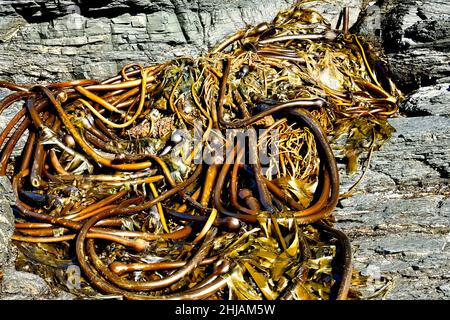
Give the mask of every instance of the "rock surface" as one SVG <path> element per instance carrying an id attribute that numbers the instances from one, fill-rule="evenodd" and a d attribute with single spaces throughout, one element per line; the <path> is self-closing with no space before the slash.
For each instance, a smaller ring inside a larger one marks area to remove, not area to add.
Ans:
<path id="1" fill-rule="evenodd" d="M 448 263 L 450 256 L 450 187 L 449 183 L 450 135 L 450 118 L 442 116 L 429 115 L 416 117 L 399 117 L 389 121 L 396 129 L 394 136 L 381 150 L 375 152 L 368 172 L 357 193 L 352 198 L 341 200 L 341 207 L 335 211 L 338 226 L 350 236 L 354 252 L 354 266 L 361 271 L 377 272 L 386 279 L 390 279 L 393 288 L 385 295 L 386 299 L 448 299 L 449 295 L 441 287 L 446 288 L 450 282 L 450 267 Z M 372 294 L 377 279 L 373 279 L 374 287 L 367 288 L 366 296 Z M 422 98 L 421 93 L 411 95 L 410 100 Z M 343 188 L 351 184 L 346 177 Z M 450 107 L 446 105 L 448 114 Z M 449 91 L 446 99 L 450 97 Z"/>
<path id="2" fill-rule="evenodd" d="M 62 0 L 57 2 L 49 1 L 10 1 L 0 0 L 0 72 L 2 78 L 16 82 L 58 81 L 74 78 L 92 78 L 101 79 L 117 73 L 123 65 L 131 62 L 146 64 L 154 62 L 162 62 L 177 56 L 202 54 L 219 41 L 243 27 L 272 20 L 279 11 L 290 7 L 296 1 L 292 0 L 233 0 L 225 2 L 218 0 L 199 1 L 195 0 L 164 0 L 142 1 L 137 0 L 91 1 Z M 321 4 L 321 10 L 335 25 L 342 3 L 348 3 L 351 7 L 351 20 L 356 22 L 362 0 L 339 0 L 332 4 Z M 311 2 L 308 6 L 316 6 L 316 2 Z"/>
<path id="3" fill-rule="evenodd" d="M 418 1 L 414 0 L 389 0 L 373 2 L 362 0 L 341 0 L 328 4 L 320 4 L 319 9 L 335 25 L 339 8 L 345 3 L 350 5 L 352 23 L 360 16 L 353 29 L 372 38 L 385 49 L 395 80 L 408 95 L 401 107 L 401 116 L 390 121 L 397 131 L 381 150 L 375 152 L 366 178 L 352 198 L 342 200 L 336 212 L 337 226 L 350 235 L 353 244 L 355 267 L 373 280 L 362 291 L 368 297 L 387 280 L 385 299 L 450 299 L 450 185 L 450 104 L 450 49 L 449 28 L 450 3 L 445 0 Z M 184 55 L 200 55 L 217 42 L 245 25 L 271 20 L 279 10 L 290 6 L 294 0 L 236 0 L 226 1 L 157 0 L 69 1 L 10 1 L 0 0 L 0 78 L 16 82 L 45 82 L 87 77 L 100 79 L 113 75 L 126 63 L 135 62 L 146 64 Z M 9 204 L 13 200 L 7 180 L 0 180 L 0 193 L 7 196 L 0 199 L 0 280 L 0 298 L 6 299 L 71 298 L 56 294 L 37 276 L 14 270 L 15 250 L 10 241 L 13 219 Z M 342 190 L 346 190 L 357 177 L 343 177 Z M 0 90 L 0 98 L 8 92 Z M 317 6 L 316 1 L 307 5 Z"/>
<path id="4" fill-rule="evenodd" d="M 392 72 L 395 80 L 404 91 L 411 91 L 420 87 L 433 85 L 439 82 L 450 82 L 450 2 L 443 0 L 420 1 L 416 0 L 387 0 L 383 1 L 376 1 L 364 11 L 365 17 L 356 23 L 355 30 L 362 34 L 373 37 L 382 44 L 391 64 Z"/>
<path id="5" fill-rule="evenodd" d="M 354 197 L 341 201 L 341 208 L 336 211 L 338 225 L 353 239 L 355 267 L 372 276 L 373 285 L 365 289 L 368 296 L 373 292 L 380 277 L 390 280 L 385 299 L 449 299 L 450 267 L 448 263 L 450 255 L 450 94 L 450 3 L 445 0 L 417 1 L 412 0 L 388 0 L 379 1 L 367 9 L 354 27 L 355 31 L 373 38 L 384 48 L 395 80 L 407 95 L 400 108 L 401 116 L 390 120 L 396 131 L 392 139 L 380 150 L 375 153 L 365 180 Z M 349 177 L 344 177 L 344 191 L 346 181 L 350 186 Z"/>

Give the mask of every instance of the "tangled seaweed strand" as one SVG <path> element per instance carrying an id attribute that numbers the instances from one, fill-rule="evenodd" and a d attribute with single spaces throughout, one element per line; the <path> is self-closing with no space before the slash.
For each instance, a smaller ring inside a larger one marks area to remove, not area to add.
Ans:
<path id="1" fill-rule="evenodd" d="M 15 196 L 16 230 L 12 238 L 19 243 L 71 245 L 85 279 L 102 293 L 134 299 L 346 299 L 352 275 L 350 241 L 343 232 L 332 228 L 332 213 L 339 199 L 339 173 L 330 143 L 348 159 L 348 172 L 356 172 L 359 154 L 379 147 L 392 131 L 386 119 L 396 113 L 401 95 L 387 75 L 385 63 L 362 38 L 348 32 L 348 11 L 343 9 L 343 30 L 332 29 L 321 15 L 298 4 L 277 16 L 272 22 L 244 29 L 220 43 L 204 57 L 177 59 L 155 66 L 126 65 L 117 76 L 103 81 L 79 80 L 43 85 L 17 85 L 0 81 L 0 86 L 16 91 L 0 102 L 1 113 L 16 102 L 24 104 L 1 133 L 0 173 L 11 179 Z M 249 143 L 223 138 L 228 129 L 245 129 Z M 263 145 L 276 145 L 264 167 L 259 152 Z M 16 145 L 22 137 L 28 137 L 19 157 L 11 157 Z M 207 156 L 209 150 L 217 150 L 218 144 L 230 152 Z M 186 137 L 202 132 L 200 139 L 190 143 Z"/>

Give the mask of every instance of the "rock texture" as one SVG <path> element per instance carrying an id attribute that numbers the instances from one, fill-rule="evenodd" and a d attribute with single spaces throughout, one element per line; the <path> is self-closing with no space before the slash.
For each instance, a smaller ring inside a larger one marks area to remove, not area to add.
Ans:
<path id="1" fill-rule="evenodd" d="M 373 37 L 382 44 L 391 64 L 394 78 L 403 90 L 408 92 L 423 86 L 429 86 L 441 82 L 450 82 L 450 58 L 449 54 L 450 44 L 450 2 L 443 0 L 420 1 L 416 0 L 385 0 L 375 2 L 372 6 L 368 6 L 365 11 L 366 16 L 358 22 L 355 28 L 359 33 Z"/>
<path id="2" fill-rule="evenodd" d="M 450 4 L 445 0 L 386 0 L 377 2 L 361 0 L 341 0 L 328 4 L 312 1 L 308 6 L 319 8 L 334 25 L 341 5 L 349 4 L 351 16 L 354 31 L 367 35 L 385 49 L 395 80 L 408 95 L 401 107 L 401 115 L 390 122 L 396 129 L 394 136 L 380 151 L 375 152 L 366 178 L 352 198 L 342 200 L 335 214 L 340 228 L 350 235 L 354 249 L 354 265 L 364 274 L 370 276 L 369 283 L 362 291 L 367 297 L 386 283 L 384 297 L 388 299 L 450 299 L 450 185 L 450 104 L 450 28 L 449 24 Z M 45 82 L 89 77 L 101 79 L 113 75 L 126 63 L 135 62 L 146 64 L 184 55 L 200 55 L 217 42 L 245 25 L 271 20 L 279 10 L 289 7 L 295 0 L 232 0 L 228 1 L 208 0 L 114 0 L 0 1 L 0 78 L 17 82 Z M 7 181 L 0 180 L 0 204 L 0 299 L 70 298 L 55 294 L 39 277 L 14 270 L 15 250 L 10 241 L 13 219 L 9 204 L 12 199 Z M 358 178 L 343 176 L 342 191 Z M 0 124 L 11 114 L 0 117 Z M 0 90 L 0 98 L 8 93 Z"/>
<path id="3" fill-rule="evenodd" d="M 230 6 L 225 6 L 222 1 L 185 1 L 181 0 L 133 1 L 116 0 L 111 2 L 99 1 L 18 1 L 12 1 L 0 10 L 6 10 L 7 15 L 0 20 L 0 61 L 0 73 L 12 80 L 19 81 L 59 80 L 73 78 L 104 78 L 117 73 L 123 65 L 131 62 L 147 64 L 153 62 L 162 62 L 175 56 L 198 55 L 221 39 L 248 24 L 256 24 L 273 18 L 278 11 L 289 7 L 294 1 L 258 1 L 254 0 L 240 1 L 230 1 Z"/>
<path id="4" fill-rule="evenodd" d="M 360 187 L 360 192 L 353 197 L 342 201 L 341 207 L 336 213 L 338 224 L 352 239 L 355 255 L 355 266 L 374 281 L 365 289 L 367 295 L 373 293 L 381 279 L 388 280 L 386 299 L 450 299 L 450 273 L 450 175 L 450 3 L 445 0 L 417 1 L 413 0 L 384 0 L 369 6 L 353 29 L 358 32 L 371 37 L 383 47 L 386 53 L 394 79 L 407 95 L 400 108 L 401 116 L 390 120 L 396 131 L 392 139 L 379 151 L 375 152 L 365 181 Z M 349 178 L 345 176 L 343 190 L 346 182 L 350 185 Z"/>
<path id="5" fill-rule="evenodd" d="M 372 294 L 380 277 L 388 279 L 393 288 L 384 296 L 389 299 L 450 299 L 449 291 L 441 290 L 450 284 L 450 267 L 448 263 L 450 256 L 450 187 L 449 183 L 450 135 L 450 105 L 446 104 L 447 116 L 432 115 L 413 117 L 399 117 L 389 121 L 396 129 L 394 136 L 383 148 L 375 153 L 366 178 L 353 198 L 341 200 L 341 207 L 335 212 L 338 222 L 338 226 L 350 236 L 354 250 L 354 264 L 357 269 L 372 276 L 369 287 L 364 290 L 366 295 Z M 423 97 L 420 91 L 408 99 L 405 105 L 414 101 L 420 101 Z M 347 176 L 343 188 L 350 184 Z M 450 99 L 450 92 L 446 91 L 446 99 Z M 435 88 L 426 88 L 431 91 Z"/>
<path id="6" fill-rule="evenodd" d="M 55 81 L 73 78 L 92 78 L 101 79 L 117 73 L 125 63 L 142 63 L 161 62 L 177 56 L 202 54 L 219 41 L 243 27 L 272 20 L 278 12 L 291 6 L 295 0 L 233 0 L 229 1 L 213 0 L 204 1 L 194 0 L 162 0 L 142 1 L 138 0 L 90 1 L 61 0 L 57 1 L 10 1 L 0 0 L 0 73 L 3 78 L 17 82 Z M 321 5 L 326 16 L 335 23 L 343 2 L 350 3 L 352 23 L 357 19 L 361 0 L 341 1 L 331 4 Z M 316 6 L 315 1 L 308 6 Z"/>

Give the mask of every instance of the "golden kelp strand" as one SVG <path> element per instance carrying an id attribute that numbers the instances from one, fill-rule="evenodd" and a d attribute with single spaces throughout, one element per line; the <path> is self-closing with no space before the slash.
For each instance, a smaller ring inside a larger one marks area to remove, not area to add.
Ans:
<path id="1" fill-rule="evenodd" d="M 179 58 L 156 66 L 126 65 L 118 75 L 104 81 L 80 80 L 44 85 L 17 85 L 0 81 L 0 86 L 16 91 L 0 102 L 0 112 L 21 101 L 24 106 L 10 121 L 0 136 L 0 172 L 8 174 L 17 200 L 14 209 L 17 221 L 13 239 L 27 244 L 27 258 L 42 261 L 50 248 L 73 247 L 85 281 L 101 293 L 133 299 L 346 299 L 352 274 L 350 242 L 345 234 L 331 227 L 332 213 L 339 198 L 339 175 L 333 149 L 347 159 L 349 174 L 358 171 L 358 159 L 365 151 L 370 156 L 389 138 L 393 130 L 386 119 L 396 113 L 401 95 L 387 75 L 380 75 L 375 64 L 383 63 L 361 37 L 348 33 L 348 10 L 342 12 L 342 30 L 335 30 L 314 10 L 302 8 L 301 1 L 269 23 L 243 29 L 221 42 L 203 58 Z M 27 131 L 29 135 L 21 156 L 11 158 L 14 148 Z M 68 261 L 67 250 L 54 250 L 55 261 Z M 231 128 L 248 136 L 242 141 L 226 135 Z M 273 147 L 264 159 L 259 152 L 269 146 Z M 93 291 L 74 291 L 81 295 Z"/>

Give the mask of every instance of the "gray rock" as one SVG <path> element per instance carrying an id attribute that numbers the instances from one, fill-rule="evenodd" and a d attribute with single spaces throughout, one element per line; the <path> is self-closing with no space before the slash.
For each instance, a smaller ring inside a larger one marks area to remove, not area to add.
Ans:
<path id="1" fill-rule="evenodd" d="M 440 253 L 444 242 L 441 236 L 431 237 L 428 235 L 423 236 L 421 240 L 417 235 L 401 235 L 397 234 L 389 237 L 385 237 L 382 241 L 378 242 L 375 251 L 382 254 L 396 254 L 400 253 L 404 255 L 425 256 L 431 255 L 436 253 Z"/>
<path id="2" fill-rule="evenodd" d="M 15 218 L 12 212 L 11 205 L 15 203 L 15 197 L 12 191 L 11 184 L 8 179 L 4 176 L 0 176 L 0 243 L 0 271 L 5 267 L 9 266 L 13 261 L 13 254 L 11 251 L 11 243 L 10 239 L 14 231 Z"/>
<path id="3" fill-rule="evenodd" d="M 145 28 L 146 26 L 147 21 L 146 16 L 145 14 L 140 14 L 133 16 L 131 19 L 131 25 L 135 28 Z"/>
<path id="4" fill-rule="evenodd" d="M 113 24 L 118 24 L 131 25 L 132 16 L 128 13 L 125 14 L 121 15 L 117 17 L 112 18 L 111 20 Z"/>
<path id="5" fill-rule="evenodd" d="M 446 20 L 425 20 L 417 22 L 411 26 L 405 29 L 405 38 L 411 39 L 415 42 L 431 42 L 443 39 L 448 39 L 450 36 L 450 21 Z"/>
<path id="6" fill-rule="evenodd" d="M 331 26 L 336 27 L 339 17 L 339 15 L 343 7 L 346 6 L 349 8 L 349 18 L 350 28 L 356 22 L 362 9 L 364 9 L 366 6 L 364 1 L 352 0 L 337 0 L 330 2 L 316 1 L 306 2 L 305 7 L 314 9 L 321 8 L 319 10 L 324 16 L 330 22 Z"/>
<path id="7" fill-rule="evenodd" d="M 100 35 L 109 35 L 111 31 L 110 21 L 108 19 L 104 18 L 100 18 L 96 19 L 88 19 L 86 22 L 86 27 L 85 32 L 87 36 Z"/>
<path id="8" fill-rule="evenodd" d="M 410 92 L 400 107 L 403 116 L 389 120 L 396 130 L 391 140 L 375 153 L 365 181 L 360 185 L 358 193 L 352 198 L 341 201 L 342 208 L 336 211 L 339 226 L 350 235 L 355 251 L 354 255 L 355 267 L 364 271 L 370 266 L 380 271 L 381 276 L 391 279 L 391 288 L 386 295 L 386 299 L 449 299 L 448 288 L 450 269 L 448 265 L 450 240 L 450 177 L 449 173 L 450 145 L 449 99 L 448 80 L 450 59 L 448 37 L 449 5 L 447 1 L 437 0 L 422 2 L 420 7 L 413 1 L 388 0 L 382 2 L 381 7 L 371 7 L 354 28 L 370 37 L 386 50 L 394 78 L 404 91 Z M 350 184 L 347 176 L 342 180 Z"/>
<path id="9" fill-rule="evenodd" d="M 424 87 L 420 88 L 415 92 L 410 95 L 402 105 L 402 111 L 407 113 L 427 115 L 432 115 L 441 116 L 450 115 L 450 83 L 443 83 L 438 85 L 429 87 Z"/>
<path id="10" fill-rule="evenodd" d="M 444 293 L 447 297 L 450 297 L 450 284 L 447 283 L 447 284 L 442 285 L 437 288 Z"/>
<path id="11" fill-rule="evenodd" d="M 0 192 L 2 200 L 8 201 L 11 205 L 15 203 L 15 196 L 13 192 L 11 184 L 9 180 L 6 176 L 0 176 Z"/>
<path id="12" fill-rule="evenodd" d="M 195 14 L 191 11 L 180 11 L 176 13 L 186 40 L 186 42 L 194 44 L 198 46 L 203 46 L 205 38 L 204 35 L 204 30 L 202 24 L 201 17 L 197 14 Z"/>
<path id="13" fill-rule="evenodd" d="M 22 299 L 44 297 L 50 295 L 50 288 L 43 279 L 36 275 L 30 273 L 17 271 L 5 271 L 2 282 L 0 285 L 0 292 L 6 295 L 15 295 L 15 299 L 17 299 L 17 295 L 23 295 Z"/>
<path id="14" fill-rule="evenodd" d="M 5 16 L 7 17 L 2 17 L 2 19 L 0 19 L 0 43 L 5 42 L 7 42 L 16 36 L 16 35 L 22 27 L 26 25 L 26 21 L 23 19 L 19 17 L 15 17 Z"/>
<path id="15" fill-rule="evenodd" d="M 435 300 L 445 298 L 445 296 L 441 292 L 437 290 L 437 286 L 442 282 L 438 280 L 430 280 L 425 277 L 413 278 L 405 277 L 403 278 L 399 278 L 395 280 L 393 289 L 389 292 L 386 298 L 396 300 Z"/>
<path id="16" fill-rule="evenodd" d="M 150 37 L 150 40 L 154 42 L 164 42 L 176 44 L 181 44 L 186 42 L 178 17 L 175 13 L 171 13 L 162 11 L 162 12 L 155 13 L 147 15 L 147 31 Z"/>
<path id="17" fill-rule="evenodd" d="M 408 92 L 417 88 L 436 84 L 440 78 L 448 77 L 450 70 L 449 37 L 450 31 L 450 3 L 445 0 L 436 0 L 420 2 L 413 0 L 387 0 L 375 4 L 366 10 L 370 13 L 357 22 L 355 29 L 378 42 L 384 47 L 391 64 L 393 76 L 403 90 Z"/>
<path id="18" fill-rule="evenodd" d="M 397 53 L 388 54 L 388 58 L 391 64 L 392 72 L 396 81 L 402 84 L 400 88 L 406 92 L 408 92 L 423 86 L 428 86 L 433 85 L 438 82 L 440 78 L 447 77 L 450 73 L 450 54 L 436 49 L 431 45 L 428 47 L 419 47 L 415 49 L 411 49 Z"/>
<path id="19" fill-rule="evenodd" d="M 74 0 L 67 0 L 55 2 L 42 1 L 21 1 L 14 4 L 15 9 L 11 9 L 10 1 L 0 0 L 0 73 L 3 79 L 16 82 L 34 82 L 40 79 L 60 81 L 81 76 L 100 79 L 106 75 L 105 70 L 85 67 L 80 71 L 79 65 L 89 65 L 93 57 L 98 61 L 107 61 L 122 65 L 124 61 L 145 64 L 164 61 L 178 56 L 189 55 L 200 55 L 225 37 L 248 25 L 255 25 L 262 22 L 271 21 L 280 10 L 289 8 L 295 0 L 234 0 L 225 2 L 217 0 L 200 1 L 168 0 L 139 1 L 117 0 L 100 4 L 86 1 L 81 4 Z M 338 13 L 343 3 L 349 3 L 352 23 L 357 19 L 364 0 L 352 0 L 330 3 L 316 2 L 306 4 L 322 12 L 335 26 Z M 63 64 L 53 67 L 55 55 L 61 55 L 67 58 Z M 69 62 L 75 57 L 81 61 L 78 65 Z"/>
<path id="20" fill-rule="evenodd" d="M 9 202 L 2 199 L 0 201 L 0 263 L 0 270 L 7 266 L 12 262 L 13 256 L 10 250 L 11 244 L 10 239 L 14 231 L 14 217 L 11 210 Z"/>

